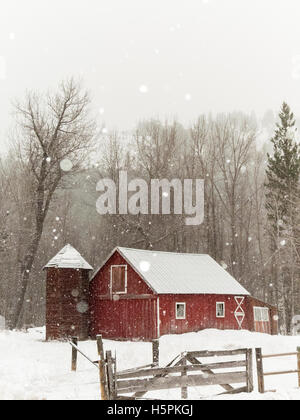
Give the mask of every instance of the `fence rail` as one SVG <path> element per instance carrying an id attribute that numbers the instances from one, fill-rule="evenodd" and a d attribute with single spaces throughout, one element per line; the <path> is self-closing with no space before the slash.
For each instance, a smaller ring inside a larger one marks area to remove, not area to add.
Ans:
<path id="1" fill-rule="evenodd" d="M 265 393 L 265 382 L 264 378 L 267 376 L 273 376 L 291 374 L 298 374 L 298 387 L 300 387 L 300 347 L 298 347 L 296 352 L 276 354 L 272 354 L 262 355 L 262 348 L 256 348 L 256 362 L 257 368 L 258 390 L 261 393 Z M 297 356 L 297 369 L 282 371 L 265 372 L 264 370 L 263 359 L 275 358 L 280 357 L 288 357 L 290 356 Z"/>
<path id="2" fill-rule="evenodd" d="M 76 371 L 77 369 L 77 357 L 78 353 L 79 353 L 92 364 L 97 368 L 99 361 L 93 361 L 84 353 L 79 349 L 78 344 L 78 340 L 75 336 L 69 343 L 72 347 L 72 364 L 71 369 L 72 371 Z"/>
<path id="3" fill-rule="evenodd" d="M 112 359 L 109 351 L 106 354 L 108 392 L 108 399 L 125 399 L 124 394 L 135 394 L 127 398 L 132 399 L 143 398 L 147 392 L 160 390 L 181 388 L 182 398 L 185 399 L 188 397 L 188 387 L 218 385 L 224 388 L 226 393 L 253 392 L 252 349 L 237 349 L 239 350 L 221 351 L 215 351 L 186 352 L 179 355 L 165 367 L 141 367 L 121 372 L 117 372 L 115 363 L 117 361 Z M 223 361 L 203 364 L 198 358 L 222 357 L 235 356 L 238 355 L 244 355 L 244 360 Z M 237 368 L 244 368 L 243 370 L 217 373 L 213 371 L 217 370 L 236 369 Z M 232 384 L 244 384 L 244 386 L 235 389 Z"/>
<path id="4" fill-rule="evenodd" d="M 105 352 L 101 334 L 97 339 L 97 344 L 99 360 L 94 361 L 78 348 L 78 341 L 75 337 L 69 342 L 72 347 L 72 356 L 71 367 L 72 371 L 76 371 L 78 354 L 80 354 L 94 366 L 98 369 L 99 373 L 101 400 L 123 400 L 146 399 L 145 395 L 150 391 L 181 388 L 181 399 L 188 399 L 188 387 L 219 385 L 226 391 L 218 395 L 233 394 L 244 392 L 252 392 L 254 388 L 253 383 L 253 364 L 252 349 L 240 349 L 224 351 L 199 351 L 185 352 L 178 355 L 165 367 L 159 367 L 159 341 L 155 340 L 152 344 L 153 354 L 153 363 L 121 371 L 117 371 L 117 356 L 113 357 L 111 351 Z M 258 386 L 258 392 L 265 393 L 265 377 L 289 374 L 298 374 L 298 384 L 300 388 L 300 346 L 296 352 L 271 354 L 263 354 L 261 348 L 255 348 Z M 283 371 L 264 371 L 263 359 L 297 356 L 297 368 Z M 224 360 L 225 357 L 244 356 L 234 360 Z M 213 362 L 206 363 L 201 359 L 214 358 Z M 232 386 L 237 384 L 243 384 L 237 388 Z M 219 361 L 215 358 L 223 358 Z"/>

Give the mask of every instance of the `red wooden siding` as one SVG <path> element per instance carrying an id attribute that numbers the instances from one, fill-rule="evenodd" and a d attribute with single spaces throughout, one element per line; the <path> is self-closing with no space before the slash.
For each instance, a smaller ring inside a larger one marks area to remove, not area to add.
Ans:
<path id="1" fill-rule="evenodd" d="M 77 305 L 81 303 L 84 310 L 84 304 L 88 305 L 88 292 L 89 284 L 88 273 L 86 270 L 66 269 L 61 269 L 51 268 L 47 270 L 47 279 L 46 294 L 47 298 L 46 309 L 46 339 L 65 339 L 68 337 L 77 336 L 80 340 L 88 339 L 88 329 L 89 315 L 87 309 L 83 314 L 78 310 Z"/>
<path id="2" fill-rule="evenodd" d="M 104 338 L 138 340 L 150 340 L 157 337 L 157 298 L 150 287 L 145 283 L 131 266 L 116 252 L 106 263 L 104 266 L 90 283 L 90 334 L 92 338 L 98 334 L 102 334 Z M 127 293 L 119 295 L 111 293 L 111 266 L 127 265 Z"/>
<path id="3" fill-rule="evenodd" d="M 278 331 L 277 311 L 274 307 L 249 296 L 245 297 L 240 296 L 222 295 L 160 295 L 159 299 L 160 313 L 160 335 L 171 334 L 180 334 L 208 329 L 233 330 L 243 329 L 276 335 Z M 254 323 L 254 306 L 268 308 L 270 321 L 262 323 Z M 186 303 L 186 320 L 176 319 L 176 302 L 181 303 Z M 216 306 L 217 302 L 225 302 L 225 318 L 219 318 L 216 315 Z M 244 318 L 240 328 L 237 318 L 242 319 L 241 317 L 244 312 Z"/>
<path id="4" fill-rule="evenodd" d="M 160 331 L 161 335 L 170 334 L 180 334 L 197 331 L 209 328 L 216 329 L 239 329 L 239 325 L 235 317 L 235 312 L 238 306 L 234 296 L 222 295 L 160 295 L 159 299 L 160 313 Z M 186 303 L 186 320 L 176 319 L 176 302 L 181 303 Z M 217 318 L 216 313 L 216 306 L 217 302 L 225 302 L 225 318 Z M 246 317 L 242 324 L 242 329 L 247 329 L 248 325 Z M 241 308 L 245 308 L 245 303 L 243 303 Z"/>
<path id="5" fill-rule="evenodd" d="M 255 321 L 254 324 L 254 331 L 257 332 L 269 334 L 271 334 L 271 326 L 270 322 L 261 322 Z"/>
<path id="6" fill-rule="evenodd" d="M 122 256 L 116 251 L 112 256 L 106 263 L 91 282 L 90 285 L 90 293 L 92 296 L 94 298 L 102 296 L 110 296 L 111 266 L 122 265 L 128 265 L 127 272 L 127 295 L 153 294 L 152 289 L 145 283 L 131 266 L 129 266 Z"/>
<path id="7" fill-rule="evenodd" d="M 252 297 L 247 297 L 247 310 L 246 312 L 250 331 L 254 331 L 258 332 L 267 333 L 274 335 L 278 335 L 278 313 L 277 309 L 273 306 Z M 254 322 L 254 307 L 264 307 L 269 309 L 269 322 Z"/>
<path id="8" fill-rule="evenodd" d="M 91 318 L 90 332 L 92 337 L 100 333 L 102 334 L 104 338 L 116 339 L 141 340 L 148 341 L 157 337 L 156 310 L 156 306 L 157 302 L 155 298 L 150 299 L 122 299 L 118 301 L 108 300 L 99 300 L 93 308 L 96 312 L 96 316 Z"/>

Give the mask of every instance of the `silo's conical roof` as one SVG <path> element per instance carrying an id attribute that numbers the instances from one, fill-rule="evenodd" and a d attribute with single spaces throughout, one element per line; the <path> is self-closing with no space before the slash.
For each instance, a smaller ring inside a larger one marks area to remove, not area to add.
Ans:
<path id="1" fill-rule="evenodd" d="M 44 268 L 68 268 L 88 270 L 94 270 L 85 260 L 77 250 L 68 243 L 54 258 L 52 258 L 49 262 Z"/>

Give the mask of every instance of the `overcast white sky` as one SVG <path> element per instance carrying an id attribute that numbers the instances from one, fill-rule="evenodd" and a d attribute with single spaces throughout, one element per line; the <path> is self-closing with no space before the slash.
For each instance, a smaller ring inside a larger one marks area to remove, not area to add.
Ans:
<path id="1" fill-rule="evenodd" d="M 11 100 L 22 97 L 27 89 L 46 89 L 57 84 L 59 80 L 71 75 L 82 76 L 93 97 L 93 105 L 96 110 L 103 108 L 101 117 L 110 128 L 129 129 L 141 118 L 156 116 L 176 116 L 186 124 L 201 113 L 238 110 L 249 112 L 253 110 L 260 115 L 270 108 L 277 110 L 283 100 L 288 101 L 295 113 L 300 115 L 300 0 L 294 0 L 0 0 L 0 150 L 5 140 L 5 133 L 10 124 Z M 139 89 L 144 85 L 148 87 L 148 93 L 141 93 Z"/>

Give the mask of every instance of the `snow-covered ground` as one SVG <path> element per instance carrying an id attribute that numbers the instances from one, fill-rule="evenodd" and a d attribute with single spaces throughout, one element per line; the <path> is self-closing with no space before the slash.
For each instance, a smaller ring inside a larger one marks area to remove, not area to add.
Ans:
<path id="1" fill-rule="evenodd" d="M 44 329 L 33 329 L 27 333 L 0 331 L 0 400 L 55 400 L 62 399 L 66 400 L 77 399 L 93 400 L 99 399 L 99 384 L 98 369 L 93 366 L 80 355 L 78 355 L 78 369 L 76 373 L 71 372 L 71 348 L 69 344 L 56 342 L 46 343 L 44 339 L 45 334 Z M 271 336 L 245 331 L 229 331 L 205 330 L 205 331 L 177 336 L 165 336 L 160 339 L 160 365 L 165 367 L 179 352 L 197 350 L 213 350 L 262 347 L 264 353 L 274 353 L 295 352 L 300 343 L 300 336 L 296 337 Z M 296 374 L 266 377 L 266 389 L 272 390 L 276 388 L 277 392 L 268 392 L 262 395 L 257 392 L 257 383 L 255 374 L 255 391 L 251 394 L 242 394 L 231 396 L 213 396 L 223 390 L 219 387 L 209 387 L 189 388 L 189 398 L 194 399 L 204 398 L 215 399 L 289 399 L 300 400 L 300 391 Z M 104 340 L 105 349 L 117 354 L 118 368 L 124 369 L 147 364 L 152 362 L 152 347 L 150 343 L 140 343 L 118 342 Z M 265 359 L 264 363 L 266 371 L 297 369 L 296 356 L 272 359 Z M 95 342 L 89 341 L 78 344 L 80 348 L 93 360 L 97 360 L 97 347 Z M 180 399 L 180 390 L 170 390 L 157 393 L 146 394 L 148 398 L 154 396 L 161 399 Z"/>

